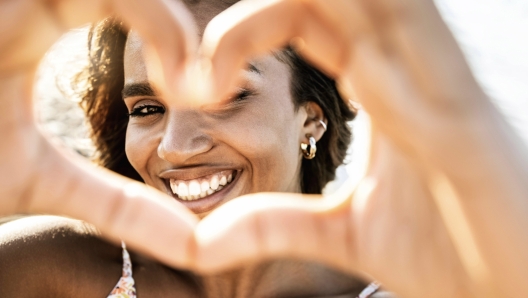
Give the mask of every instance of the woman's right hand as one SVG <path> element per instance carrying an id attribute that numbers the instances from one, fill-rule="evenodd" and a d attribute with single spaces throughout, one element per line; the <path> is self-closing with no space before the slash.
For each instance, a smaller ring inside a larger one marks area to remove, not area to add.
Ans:
<path id="1" fill-rule="evenodd" d="M 166 74 L 175 76 L 184 64 L 186 58 L 196 45 L 192 43 L 193 25 L 183 4 L 177 1 L 152 0 L 144 1 L 102 0 L 61 0 L 57 1 L 39 0 L 18 0 L 14 1 L 0 1 L 0 107 L 0 129 L 3 133 L 0 142 L 0 215 L 20 213 L 43 213 L 69 216 L 92 223 L 109 239 L 116 241 L 123 240 L 130 246 L 171 265 L 185 267 L 189 259 L 189 241 L 193 239 L 193 229 L 199 219 L 184 207 L 157 191 L 106 170 L 98 169 L 86 161 L 56 146 L 38 129 L 33 116 L 32 94 L 35 72 L 38 63 L 49 47 L 68 29 L 115 14 L 137 29 L 157 52 L 166 64 Z"/>
<path id="2" fill-rule="evenodd" d="M 352 186 L 341 193 L 319 201 L 289 194 L 260 194 L 234 200 L 214 212 L 199 225 L 197 231 L 208 266 L 223 267 L 247 260 L 280 256 L 301 257 L 332 264 L 345 270 L 365 272 L 405 297 L 516 297 L 526 295 L 528 270 L 528 190 L 527 186 L 528 170 L 525 148 L 478 85 L 453 37 L 438 12 L 432 0 L 260 0 L 240 2 L 212 20 L 204 34 L 202 53 L 213 62 L 212 78 L 220 94 L 226 93 L 235 82 L 238 70 L 249 57 L 265 53 L 291 43 L 303 56 L 325 72 L 337 79 L 344 94 L 359 101 L 371 117 L 372 125 L 370 162 L 365 176 L 356 189 Z M 223 254 L 223 258 L 211 258 L 213 251 Z"/>

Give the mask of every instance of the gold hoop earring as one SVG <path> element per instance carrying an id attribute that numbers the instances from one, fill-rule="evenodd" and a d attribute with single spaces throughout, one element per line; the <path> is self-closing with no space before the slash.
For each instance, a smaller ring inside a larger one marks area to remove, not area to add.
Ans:
<path id="1" fill-rule="evenodd" d="M 316 145 L 316 141 L 314 137 L 310 135 L 309 140 L 309 144 L 303 143 L 301 141 L 301 148 L 304 158 L 308 159 L 312 159 L 315 157 L 317 149 Z"/>

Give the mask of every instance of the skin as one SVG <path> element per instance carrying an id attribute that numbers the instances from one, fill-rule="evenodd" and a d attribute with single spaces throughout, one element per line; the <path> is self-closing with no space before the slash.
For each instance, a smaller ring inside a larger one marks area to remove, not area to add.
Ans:
<path id="1" fill-rule="evenodd" d="M 234 100 L 234 93 L 217 103 L 196 106 L 185 98 L 162 97 L 159 93 L 152 96 L 142 88 L 133 88 L 137 86 L 152 86 L 156 83 L 149 77 L 147 69 L 152 69 L 153 65 L 146 65 L 143 54 L 145 50 L 144 43 L 136 32 L 131 32 L 127 41 L 124 58 L 125 78 L 124 101 L 130 113 L 137 107 L 148 105 L 163 109 L 164 113 L 153 114 L 146 117 L 130 117 L 126 140 L 126 153 L 130 162 L 146 183 L 167 194 L 173 196 L 165 180 L 169 177 L 187 180 L 222 170 L 237 170 L 235 187 L 225 194 L 219 203 L 213 206 L 203 206 L 181 201 L 202 217 L 214 208 L 234 198 L 247 194 L 261 192 L 300 192 L 299 172 L 302 157 L 299 148 L 301 142 L 308 143 L 308 134 L 319 140 L 325 131 L 318 121 L 325 118 L 320 108 L 313 103 L 295 110 L 290 93 L 290 74 L 289 67 L 272 56 L 268 56 L 252 61 L 251 66 L 241 72 L 238 77 L 239 87 L 248 90 L 250 95 L 240 100 Z M 211 19 L 237 1 L 192 1 L 187 6 L 196 21 L 200 37 Z M 174 169 L 172 176 L 159 174 Z"/>
<path id="2" fill-rule="evenodd" d="M 0 264 L 2 268 L 0 275 L 0 296 L 5 297 L 82 297 L 107 297 L 121 276 L 122 266 L 122 251 L 119 247 L 100 239 L 94 227 L 81 221 L 59 217 L 45 216 L 34 216 L 7 223 L 0 227 Z M 173 293 L 178 293 L 179 297 L 199 297 L 204 296 L 198 287 L 199 281 L 186 273 L 175 271 L 140 255 L 130 252 L 133 262 L 134 278 L 138 287 L 138 294 L 143 297 L 163 297 Z"/>
<path id="3" fill-rule="evenodd" d="M 402 297 L 519 297 L 528 294 L 528 242 L 527 163 L 525 147 L 476 83 L 458 47 L 431 0 L 382 1 L 378 0 L 263 0 L 241 3 L 217 18 L 203 34 L 201 53 L 211 67 L 203 70 L 204 77 L 189 76 L 189 66 L 196 65 L 196 30 L 190 28 L 176 1 L 124 1 L 120 0 L 68 1 L 43 1 L 21 0 L 1 2 L 0 67 L 0 127 L 4 133 L 0 147 L 0 205 L 2 214 L 29 213 L 64 214 L 91 222 L 116 244 L 119 239 L 169 265 L 201 272 L 215 272 L 241 264 L 281 256 L 302 258 L 339 267 L 348 272 L 366 272 Z M 114 13 L 122 17 L 147 40 L 163 63 L 158 68 L 161 80 L 156 80 L 165 98 L 201 99 L 209 103 L 230 94 L 245 60 L 293 41 L 304 57 L 340 81 L 343 94 L 359 99 L 372 119 L 371 155 L 366 174 L 358 185 L 348 185 L 339 193 L 321 201 L 287 193 L 251 195 L 226 203 L 201 221 L 183 206 L 154 190 L 92 167 L 52 146 L 38 130 L 32 117 L 32 81 L 38 61 L 52 42 L 65 30 L 89 20 L 97 20 Z M 202 81 L 213 89 L 202 89 L 198 95 L 193 84 Z"/>
<path id="4" fill-rule="evenodd" d="M 165 181 L 168 177 L 188 180 L 224 170 L 235 170 L 237 174 L 232 186 L 227 193 L 222 192 L 222 203 L 242 195 L 251 193 L 276 191 L 285 192 L 301 192 L 299 179 L 301 155 L 299 144 L 303 142 L 308 143 L 306 134 L 321 136 L 323 132 L 313 119 L 321 116 L 321 111 L 314 103 L 308 112 L 305 106 L 295 111 L 290 93 L 290 68 L 270 55 L 253 63 L 255 70 L 245 70 L 241 76 L 243 88 L 249 91 L 249 95 L 240 99 L 233 98 L 221 103 L 194 107 L 181 100 L 169 101 L 158 95 L 150 96 L 134 86 L 150 84 L 141 55 L 136 52 L 141 50 L 140 41 L 136 35 L 132 34 L 127 43 L 125 54 L 125 103 L 130 113 L 137 107 L 155 107 L 160 110 L 144 117 L 130 116 L 126 140 L 126 153 L 130 162 L 146 183 L 172 196 L 172 192 L 167 186 Z M 192 202 L 182 201 L 196 213 L 203 215 L 219 205 L 203 207 Z M 159 174 L 171 170 L 172 174 L 168 176 Z M 319 115 L 307 115 L 313 113 L 316 107 Z"/>
<path id="5" fill-rule="evenodd" d="M 258 71 L 244 70 L 242 75 L 244 88 L 251 89 L 251 95 L 236 104 L 229 102 L 197 108 L 178 101 L 171 102 L 158 95 L 150 96 L 141 95 L 125 96 L 124 101 L 131 112 L 135 106 L 147 105 L 165 108 L 165 113 L 155 113 L 145 117 L 131 117 L 127 132 L 126 151 L 128 158 L 147 184 L 172 195 L 158 174 L 169 169 L 176 170 L 177 175 L 185 176 L 226 169 L 236 169 L 239 173 L 227 193 L 222 192 L 221 204 L 244 194 L 267 191 L 300 192 L 299 169 L 302 158 L 299 145 L 301 141 L 307 142 L 306 133 L 320 138 L 325 131 L 313 118 L 322 119 L 321 111 L 315 104 L 295 110 L 290 93 L 290 68 L 272 56 L 267 56 L 252 63 Z M 69 297 L 78 290 L 90 297 L 105 297 L 118 280 L 122 264 L 121 249 L 97 238 L 98 232 L 91 226 L 82 222 L 60 218 L 32 217 L 7 224 L 0 229 L 0 243 L 2 268 L 0 294 L 7 297 L 14 295 L 33 295 L 42 291 L 53 297 Z M 136 284 L 139 297 L 162 297 L 178 293 L 178 297 L 289 297 L 293 295 L 303 297 L 354 297 L 367 285 L 363 282 L 319 264 L 293 260 L 271 261 L 247 264 L 242 268 L 212 275 L 200 276 L 168 268 L 130 250 Z M 130 89 L 139 84 L 143 86 L 149 82 L 141 53 L 142 41 L 132 32 L 125 51 L 125 83 Z M 53 278 L 49 280 L 41 278 L 38 273 L 44 270 Z M 198 208 L 194 211 L 204 216 L 211 211 Z M 26 278 L 11 274 L 14 270 L 30 277 Z M 19 231 L 28 229 L 35 238 Z M 50 266 L 56 270 L 41 269 Z M 31 287 L 22 286 L 29 281 Z"/>
<path id="6" fill-rule="evenodd" d="M 325 117 L 315 102 L 295 109 L 290 92 L 290 67 L 271 55 L 254 60 L 239 76 L 240 87 L 248 91 L 250 95 L 237 99 L 236 95 L 221 102 L 197 106 L 184 100 L 166 99 L 154 90 L 154 82 L 150 81 L 144 56 L 144 42 L 137 33 L 131 32 L 127 41 L 124 58 L 125 85 L 123 99 L 130 113 L 139 107 L 157 108 L 155 112 L 142 117 L 131 115 L 127 129 L 126 152 L 128 159 L 147 184 L 175 198 L 165 181 L 169 176 L 185 180 L 190 177 L 196 178 L 223 170 L 235 170 L 237 174 L 232 187 L 220 192 L 221 200 L 213 206 L 180 201 L 202 218 L 220 205 L 240 196 L 258 192 L 300 192 L 299 174 L 302 157 L 299 144 L 308 141 L 307 134 L 320 140 L 325 130 L 317 121 Z M 28 236 L 4 226 L 4 231 L 10 231 L 3 238 L 6 244 L 13 237 L 16 244 L 3 246 L 3 251 L 10 255 L 15 262 L 7 262 L 2 280 L 10 282 L 11 286 L 3 288 L 0 292 L 8 296 L 22 291 L 29 295 L 42 290 L 54 297 L 66 297 L 75 291 L 80 284 L 71 277 L 77 274 L 88 277 L 82 284 L 84 293 L 99 297 L 109 293 L 120 275 L 121 254 L 119 248 L 98 239 L 96 229 L 84 223 L 60 218 L 36 217 L 17 221 L 17 225 L 26 227 L 39 237 L 28 244 L 19 243 Z M 178 297 L 292 297 L 354 297 L 367 285 L 363 282 L 319 264 L 295 260 L 270 261 L 255 263 L 219 274 L 200 276 L 171 269 L 131 251 L 136 288 L 140 297 L 158 297 L 178 293 Z M 26 288 L 20 286 L 22 278 L 8 275 L 11 266 L 28 265 L 23 271 L 38 272 L 40 267 L 63 265 L 65 270 L 58 269 L 50 273 L 54 278 L 49 281 L 36 277 L 31 279 L 34 287 Z M 189 5 L 201 32 L 212 17 L 225 9 L 227 4 L 220 1 L 201 1 L 196 5 Z M 31 259 L 41 260 L 39 267 L 22 261 L 42 242 L 48 245 Z M 105 272 L 96 279 L 89 278 L 98 271 Z M 79 251 L 83 256 L 82 260 L 77 258 Z M 58 241 L 53 235 L 61 233 Z M 57 261 L 57 251 L 62 258 Z"/>

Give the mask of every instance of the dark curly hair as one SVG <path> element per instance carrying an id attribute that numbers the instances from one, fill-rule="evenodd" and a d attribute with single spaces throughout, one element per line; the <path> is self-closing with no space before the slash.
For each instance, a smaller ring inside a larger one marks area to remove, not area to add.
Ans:
<path id="1" fill-rule="evenodd" d="M 124 50 L 127 37 L 127 32 L 118 20 L 110 18 L 96 24 L 90 30 L 88 43 L 90 63 L 88 67 L 76 77 L 77 81 L 88 82 L 88 88 L 81 91 L 81 106 L 85 112 L 91 128 L 91 136 L 94 142 L 97 152 L 95 159 L 97 163 L 107 168 L 130 178 L 142 181 L 139 175 L 131 165 L 125 154 L 125 138 L 128 121 L 128 111 L 122 99 L 121 92 L 124 86 L 124 69 L 123 62 Z M 320 194 L 324 186 L 335 178 L 336 168 L 343 163 L 352 135 L 351 130 L 347 123 L 355 118 L 357 112 L 340 95 L 333 80 L 301 59 L 293 50 L 287 48 L 274 55 L 281 61 L 291 67 L 291 92 L 295 107 L 298 108 L 308 102 L 315 102 L 321 107 L 328 122 L 328 129 L 318 143 L 318 149 L 316 157 L 311 160 L 303 159 L 301 167 L 301 189 L 303 193 Z"/>

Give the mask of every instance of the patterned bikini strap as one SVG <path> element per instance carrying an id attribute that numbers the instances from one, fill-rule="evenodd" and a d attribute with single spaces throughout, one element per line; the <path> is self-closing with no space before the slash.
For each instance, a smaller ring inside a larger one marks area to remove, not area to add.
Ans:
<path id="1" fill-rule="evenodd" d="M 355 298 L 367 298 L 371 296 L 373 294 L 378 291 L 381 285 L 380 283 L 376 282 L 372 282 Z"/>
<path id="2" fill-rule="evenodd" d="M 132 264 L 129 253 L 126 249 L 126 246 L 124 242 L 122 242 L 122 252 L 123 264 L 122 275 L 118 282 L 112 291 L 106 298 L 137 298 L 136 293 L 135 282 L 132 275 Z"/>

